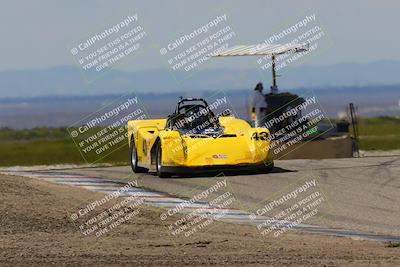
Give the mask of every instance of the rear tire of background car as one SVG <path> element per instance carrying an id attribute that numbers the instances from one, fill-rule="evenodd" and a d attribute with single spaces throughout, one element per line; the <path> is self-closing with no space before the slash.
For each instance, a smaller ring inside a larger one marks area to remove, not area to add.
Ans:
<path id="1" fill-rule="evenodd" d="M 137 151 L 135 145 L 134 139 L 132 136 L 130 144 L 130 159 L 131 167 L 133 171 L 133 172 L 138 173 L 144 173 L 148 172 L 148 169 L 141 167 L 138 166 L 138 162 Z"/>
<path id="2" fill-rule="evenodd" d="M 171 176 L 170 174 L 163 171 L 162 162 L 162 151 L 161 142 L 158 142 L 156 150 L 156 167 L 157 175 L 161 178 L 166 178 Z"/>

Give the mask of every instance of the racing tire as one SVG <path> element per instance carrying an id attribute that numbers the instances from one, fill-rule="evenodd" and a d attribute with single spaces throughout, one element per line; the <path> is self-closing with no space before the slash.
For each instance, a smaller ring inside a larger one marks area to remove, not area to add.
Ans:
<path id="1" fill-rule="evenodd" d="M 130 144 L 130 161 L 131 167 L 133 172 L 138 173 L 144 173 L 148 172 L 148 170 L 147 168 L 139 167 L 138 164 L 137 150 L 136 149 L 134 140 L 133 136 L 132 136 Z"/>
<path id="2" fill-rule="evenodd" d="M 267 164 L 264 170 L 266 171 L 264 172 L 270 172 L 274 167 L 274 162 L 272 161 L 268 163 Z"/>
<path id="3" fill-rule="evenodd" d="M 162 164 L 162 151 L 161 142 L 158 142 L 156 150 L 156 171 L 159 178 L 167 178 L 171 176 L 171 174 L 166 172 L 161 169 L 163 169 Z"/>

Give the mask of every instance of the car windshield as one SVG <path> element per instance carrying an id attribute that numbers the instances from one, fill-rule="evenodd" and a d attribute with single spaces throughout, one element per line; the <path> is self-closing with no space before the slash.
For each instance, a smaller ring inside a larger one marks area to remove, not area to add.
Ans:
<path id="1" fill-rule="evenodd" d="M 217 122 L 210 110 L 203 105 L 186 105 L 180 107 L 177 115 L 174 120 L 175 121 L 174 126 L 175 129 L 184 133 L 202 134 L 200 133 L 206 134 L 209 129 L 219 128 Z"/>

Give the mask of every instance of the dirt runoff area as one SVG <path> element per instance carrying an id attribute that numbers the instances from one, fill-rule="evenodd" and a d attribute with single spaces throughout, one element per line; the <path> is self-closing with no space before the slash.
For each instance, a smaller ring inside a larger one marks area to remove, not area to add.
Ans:
<path id="1" fill-rule="evenodd" d="M 76 209 L 89 199 L 98 199 L 105 195 L 78 188 L 52 184 L 38 180 L 13 176 L 0 175 L 0 266 L 44 266 L 49 265 L 82 266 L 102 266 L 107 265 L 120 266 L 203 266 L 207 265 L 222 266 L 365 266 L 400 266 L 400 248 L 377 242 L 352 240 L 347 238 L 329 237 L 289 232 L 279 238 L 263 238 L 253 227 L 216 222 L 210 227 L 190 238 L 172 238 L 166 226 L 159 218 L 163 210 L 143 205 L 137 215 L 100 237 L 83 235 L 79 229 L 70 218 L 69 211 Z M 167 218 L 172 222 L 175 218 Z"/>

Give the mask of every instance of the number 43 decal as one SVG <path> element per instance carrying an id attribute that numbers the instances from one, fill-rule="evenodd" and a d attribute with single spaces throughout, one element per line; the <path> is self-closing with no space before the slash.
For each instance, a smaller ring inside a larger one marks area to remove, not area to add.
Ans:
<path id="1" fill-rule="evenodd" d="M 254 140 L 269 141 L 268 139 L 268 135 L 269 136 L 267 132 L 262 132 L 258 133 L 256 132 L 252 134 L 251 139 Z"/>

